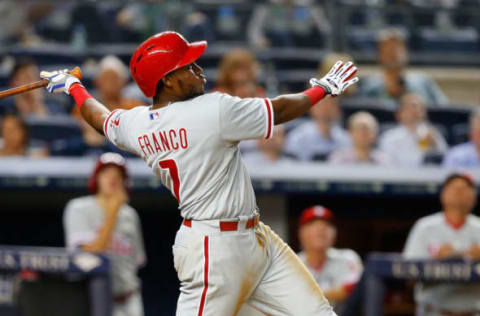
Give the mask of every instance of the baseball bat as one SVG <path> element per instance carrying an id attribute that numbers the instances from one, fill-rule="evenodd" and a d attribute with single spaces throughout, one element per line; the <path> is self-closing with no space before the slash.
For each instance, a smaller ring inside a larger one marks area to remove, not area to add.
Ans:
<path id="1" fill-rule="evenodd" d="M 0 91 L 0 99 L 6 98 L 15 95 L 29 91 L 35 89 L 47 86 L 49 82 L 47 79 L 42 79 L 42 80 L 12 88 L 4 91 Z M 80 68 L 79 67 L 75 67 L 72 71 L 68 72 L 72 75 L 76 77 L 81 80 L 82 78 L 82 73 Z"/>

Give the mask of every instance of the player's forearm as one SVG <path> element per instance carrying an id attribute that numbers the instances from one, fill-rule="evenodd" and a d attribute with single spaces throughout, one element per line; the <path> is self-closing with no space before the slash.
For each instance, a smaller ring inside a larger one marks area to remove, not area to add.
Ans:
<path id="1" fill-rule="evenodd" d="M 274 116 L 274 121 L 275 125 L 281 124 L 295 119 L 299 117 L 308 112 L 311 106 L 311 99 L 306 94 L 302 93 L 293 94 L 283 95 L 277 97 L 271 100 L 273 106 Z"/>
<path id="2" fill-rule="evenodd" d="M 110 112 L 107 107 L 102 104 L 93 98 L 88 98 L 90 99 L 85 100 L 83 104 L 80 109 L 81 114 L 87 123 L 100 133 L 103 134 L 103 125 Z"/>
<path id="3" fill-rule="evenodd" d="M 116 221 L 116 212 L 107 212 L 105 218 L 104 226 L 100 228 L 96 239 L 90 243 L 84 244 L 82 247 L 83 250 L 91 252 L 105 252 L 109 246 L 111 241 Z"/>
<path id="4" fill-rule="evenodd" d="M 87 91 L 81 84 L 74 84 L 70 89 L 69 94 L 74 98 L 75 102 L 80 109 L 81 114 L 85 121 L 94 128 L 100 133 L 103 134 L 103 124 L 105 120 L 110 112 L 107 107 L 102 104 L 92 97 Z"/>

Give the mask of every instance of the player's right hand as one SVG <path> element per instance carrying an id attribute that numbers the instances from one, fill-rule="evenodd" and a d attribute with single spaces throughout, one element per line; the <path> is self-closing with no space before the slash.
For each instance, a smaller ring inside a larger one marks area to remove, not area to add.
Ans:
<path id="1" fill-rule="evenodd" d="M 359 81 L 358 77 L 353 77 L 357 72 L 357 67 L 351 62 L 344 63 L 338 60 L 326 75 L 320 79 L 312 78 L 310 81 L 311 86 L 320 86 L 325 89 L 325 93 L 333 96 L 337 96 L 341 94 L 351 85 Z"/>
<path id="2" fill-rule="evenodd" d="M 63 70 L 55 71 L 51 72 L 45 71 L 41 71 L 40 77 L 49 81 L 49 83 L 46 87 L 47 91 L 51 93 L 65 93 L 69 96 L 69 91 L 71 86 L 75 83 L 80 83 L 80 80 L 76 77 L 68 73 L 68 68 Z"/>

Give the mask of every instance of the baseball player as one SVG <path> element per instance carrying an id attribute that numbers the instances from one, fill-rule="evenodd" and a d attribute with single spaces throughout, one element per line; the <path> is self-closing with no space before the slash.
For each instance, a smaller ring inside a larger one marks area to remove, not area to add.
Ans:
<path id="1" fill-rule="evenodd" d="M 64 227 L 67 247 L 74 248 L 80 248 L 86 251 L 106 253 L 111 255 L 113 289 L 113 316 L 143 316 L 143 308 L 140 291 L 140 282 L 137 276 L 137 269 L 145 264 L 146 259 L 140 223 L 136 211 L 127 204 L 128 195 L 126 189 L 127 171 L 124 158 L 120 155 L 115 153 L 104 153 L 98 160 L 90 180 L 89 189 L 92 195 L 71 200 L 66 207 L 64 214 Z"/>
<path id="2" fill-rule="evenodd" d="M 471 214 L 477 199 L 477 191 L 473 180 L 467 175 L 459 173 L 453 173 L 447 177 L 444 182 L 440 197 L 443 211 L 422 218 L 417 221 L 410 232 L 404 249 L 403 256 L 408 259 L 431 259 L 464 258 L 474 260 L 480 260 L 480 217 Z M 415 300 L 417 304 L 417 316 L 440 316 L 444 315 L 457 316 L 475 316 L 480 314 L 480 285 L 476 283 L 458 283 L 452 284 L 437 282 L 417 284 L 415 290 Z"/>
<path id="3" fill-rule="evenodd" d="M 360 258 L 357 253 L 350 249 L 338 249 L 333 247 L 336 237 L 336 229 L 334 223 L 334 216 L 331 210 L 319 205 L 315 205 L 304 210 L 301 215 L 299 222 L 299 237 L 302 247 L 302 251 L 298 255 L 303 263 L 305 264 L 314 277 L 316 281 L 323 290 L 325 295 L 337 312 L 341 311 L 342 305 L 346 300 L 360 278 L 363 270 L 363 266 Z"/>
<path id="4" fill-rule="evenodd" d="M 241 158 L 238 144 L 241 140 L 271 137 L 274 125 L 292 120 L 309 111 L 309 107 L 328 95 L 337 96 L 359 79 L 355 77 L 356 68 L 353 64 L 338 62 L 324 78 L 310 80 L 312 87 L 302 93 L 280 96 L 273 99 L 251 98 L 242 99 L 219 93 L 204 94 L 205 77 L 202 68 L 194 62 L 206 51 L 206 41 L 189 43 L 177 32 L 163 32 L 149 38 L 138 47 L 131 58 L 130 69 L 132 76 L 145 95 L 153 98 L 152 106 L 141 106 L 128 110 L 109 110 L 89 95 L 78 79 L 63 71 L 50 73 L 42 71 L 41 76 L 49 80 L 48 91 L 55 93 L 65 92 L 73 97 L 78 105 L 84 119 L 117 146 L 140 155 L 176 198 L 184 221 L 179 230 L 173 247 L 174 263 L 181 285 L 181 292 L 177 305 L 177 315 L 235 315 L 246 302 L 267 315 L 335 315 L 314 279 L 292 250 L 267 226 L 259 221 L 259 214 L 251 181 Z"/>

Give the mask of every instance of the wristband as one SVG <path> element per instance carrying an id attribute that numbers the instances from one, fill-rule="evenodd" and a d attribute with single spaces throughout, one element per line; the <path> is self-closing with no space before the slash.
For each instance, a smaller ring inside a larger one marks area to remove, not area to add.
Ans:
<path id="1" fill-rule="evenodd" d="M 320 86 L 315 86 L 303 92 L 304 94 L 310 98 L 310 107 L 312 107 L 318 102 L 325 97 L 326 93 L 324 88 Z"/>
<path id="2" fill-rule="evenodd" d="M 79 110 L 81 108 L 83 104 L 87 99 L 92 98 L 92 97 L 88 92 L 83 85 L 76 83 L 70 88 L 69 93 L 73 98 L 78 106 Z"/>

